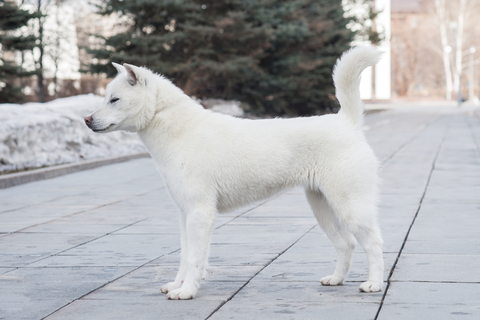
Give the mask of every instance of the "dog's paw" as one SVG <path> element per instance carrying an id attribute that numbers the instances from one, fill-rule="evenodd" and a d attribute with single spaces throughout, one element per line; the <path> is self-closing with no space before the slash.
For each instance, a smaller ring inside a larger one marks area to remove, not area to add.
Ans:
<path id="1" fill-rule="evenodd" d="M 360 291 L 365 292 L 375 292 L 382 291 L 383 289 L 383 282 L 375 281 L 366 281 L 368 282 L 364 282 L 359 288 Z"/>
<path id="2" fill-rule="evenodd" d="M 172 291 L 181 287 L 182 284 L 181 283 L 171 282 L 166 284 L 161 287 L 161 292 L 166 294 L 167 293 Z"/>
<path id="3" fill-rule="evenodd" d="M 336 277 L 332 275 L 328 275 L 330 276 L 323 277 L 320 281 L 322 285 L 329 286 L 333 286 L 342 285 L 343 283 L 343 279 Z"/>
<path id="4" fill-rule="evenodd" d="M 190 290 L 183 288 L 179 288 L 172 291 L 171 291 L 167 294 L 167 298 L 171 300 L 184 300 L 193 299 L 195 294 L 196 293 L 192 290 Z"/>

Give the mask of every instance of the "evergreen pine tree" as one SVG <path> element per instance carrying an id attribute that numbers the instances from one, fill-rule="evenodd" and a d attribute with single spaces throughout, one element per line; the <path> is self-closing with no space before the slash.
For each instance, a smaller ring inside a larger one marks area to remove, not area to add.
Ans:
<path id="1" fill-rule="evenodd" d="M 90 72 L 105 72 L 110 76 L 114 75 L 114 68 L 108 65 L 112 61 L 144 65 L 170 78 L 188 94 L 202 98 L 209 97 L 239 100 L 250 104 L 254 112 L 276 115 L 297 115 L 314 114 L 333 107 L 335 103 L 331 72 L 336 59 L 349 46 L 354 34 L 345 27 L 349 20 L 343 17 L 344 12 L 340 0 L 288 0 L 284 1 L 264 0 L 179 0 L 161 1 L 107 0 L 99 12 L 106 15 L 116 12 L 123 16 L 134 17 L 131 26 L 125 31 L 105 40 L 105 49 L 88 51 L 101 62 L 91 66 Z"/>
<path id="2" fill-rule="evenodd" d="M 132 0 L 108 0 L 103 6 L 99 13 L 107 15 L 115 12 L 133 17 L 133 23 L 129 29 L 105 40 L 105 48 L 98 50 L 88 50 L 100 63 L 89 66 L 92 73 L 104 72 L 111 77 L 116 71 L 108 64 L 112 61 L 143 65 L 170 78 L 187 93 L 202 97 L 236 98 L 242 100 L 239 87 L 248 78 L 258 77 L 258 73 L 262 72 L 258 67 L 259 56 L 268 44 L 267 36 L 262 28 L 252 26 L 245 19 L 245 10 L 252 6 L 247 2 L 239 0 L 227 1 L 209 1 L 181 0 L 164 1 L 146 0 L 141 2 Z"/>
<path id="3" fill-rule="evenodd" d="M 256 19 L 269 27 L 271 45 L 265 56 L 261 61 L 260 66 L 268 76 L 260 83 L 261 91 L 264 96 L 263 100 L 257 102 L 258 106 L 270 114 L 303 115 L 315 114 L 334 109 L 336 104 L 332 79 L 332 69 L 338 57 L 349 48 L 355 34 L 346 27 L 349 20 L 344 15 L 342 1 L 334 0 L 311 0 L 277 1 L 271 0 L 269 5 L 264 7 L 258 11 Z"/>
<path id="4" fill-rule="evenodd" d="M 13 0 L 0 3 L 0 42 L 1 46 L 0 59 L 0 103 L 5 103 L 22 102 L 23 96 L 21 89 L 15 81 L 22 77 L 26 77 L 36 74 L 36 71 L 27 71 L 15 63 L 15 51 L 25 51 L 32 50 L 35 46 L 36 37 L 32 35 L 23 36 L 18 30 L 22 27 L 26 26 L 29 20 L 39 16 L 35 13 L 29 13 L 28 11 L 19 9 Z"/>

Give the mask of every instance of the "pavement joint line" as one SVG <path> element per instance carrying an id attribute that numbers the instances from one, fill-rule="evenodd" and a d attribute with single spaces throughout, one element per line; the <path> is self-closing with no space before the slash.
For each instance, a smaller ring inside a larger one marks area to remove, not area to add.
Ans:
<path id="1" fill-rule="evenodd" d="M 27 233 L 29 232 L 24 232 L 24 230 L 53 222 L 57 220 L 69 217 L 94 210 L 107 206 L 125 201 L 132 199 L 136 197 L 145 195 L 152 192 L 165 188 L 165 186 L 162 186 L 143 193 L 137 194 L 133 196 L 111 202 L 110 203 L 102 204 L 98 206 L 88 209 L 83 209 L 80 211 L 75 212 L 67 215 L 62 216 L 40 223 L 32 225 L 15 231 L 3 234 L 0 235 L 0 238 L 9 235 L 17 233 Z M 81 195 L 84 193 L 81 193 L 77 195 Z M 53 200 L 51 201 L 47 201 L 50 202 L 55 201 Z M 57 198 L 56 200 L 57 200 L 61 198 Z"/>
<path id="2" fill-rule="evenodd" d="M 20 233 L 27 233 L 29 232 L 24 232 L 24 230 L 34 227 L 49 223 L 56 221 L 56 220 L 71 216 L 85 212 L 92 210 L 94 209 L 89 209 L 91 210 L 83 210 L 72 213 L 68 215 L 62 216 L 51 220 L 36 224 L 11 232 L 6 233 L 3 235 L 1 237 L 13 234 Z M 95 209 L 99 207 L 94 208 Z"/>
<path id="3" fill-rule="evenodd" d="M 445 283 L 449 283 L 454 284 L 458 283 L 463 284 L 479 284 L 480 286 L 480 281 L 477 282 L 473 281 L 448 281 L 442 280 L 438 281 L 430 280 L 391 280 L 391 282 L 402 283 Z"/>
<path id="4" fill-rule="evenodd" d="M 427 181 L 421 198 L 417 209 L 412 221 L 407 231 L 401 247 L 399 251 L 396 259 L 389 273 L 387 280 L 387 284 L 378 309 L 376 314 L 373 320 L 377 320 L 382 308 L 388 292 L 393 274 L 395 270 L 397 264 L 400 258 L 407 241 L 412 228 L 421 209 L 423 201 L 427 192 L 433 172 L 435 169 L 435 165 L 443 145 L 446 139 L 448 131 L 455 115 L 452 115 L 449 122 L 446 126 L 441 142 L 440 142 L 435 154 Z"/>
<path id="5" fill-rule="evenodd" d="M 23 267 L 19 267 L 19 268 L 24 269 L 70 269 L 74 268 L 77 269 L 98 268 L 121 268 L 136 267 L 136 265 L 98 265 L 80 266 L 68 265 L 66 266 L 55 266 L 37 267 L 27 266 Z M 67 255 L 61 255 L 64 256 L 69 256 Z"/>
<path id="6" fill-rule="evenodd" d="M 22 206 L 16 208 L 10 209 L 3 211 L 0 212 L 0 216 L 2 214 L 11 212 L 24 209 L 30 207 L 44 204 L 50 202 L 58 200 L 64 198 L 73 196 L 71 194 L 69 195 L 62 196 L 52 199 L 51 199 L 37 203 L 30 204 Z M 81 192 L 73 195 L 75 196 L 83 194 L 85 192 Z"/>
<path id="7" fill-rule="evenodd" d="M 216 308 L 210 313 L 211 314 L 204 319 L 207 320 L 210 318 L 226 304 L 230 301 L 245 287 L 260 273 L 264 270 L 272 263 L 276 260 L 292 247 L 306 235 L 314 229 L 317 225 L 316 223 L 315 225 L 302 235 L 295 241 L 284 250 L 271 260 L 265 265 L 249 279 L 237 290 L 226 300 L 223 302 Z"/>
<path id="8" fill-rule="evenodd" d="M 181 251 L 181 248 L 178 248 L 168 253 L 161 255 L 163 256 L 158 257 L 155 259 L 153 261 L 160 258 L 165 257 L 166 257 L 175 253 L 177 253 Z M 172 266 L 175 267 L 175 266 L 176 265 Z"/>
<path id="9" fill-rule="evenodd" d="M 312 283 L 312 281 L 310 280 L 266 280 L 261 279 L 263 280 L 257 280 L 260 281 L 266 282 L 287 283 Z M 242 282 L 244 281 L 238 280 L 209 280 L 207 281 L 216 282 Z M 362 280 L 345 280 L 344 283 L 353 283 L 351 284 L 358 283 L 363 283 L 366 281 Z M 360 291 L 358 292 L 362 295 L 368 293 L 363 293 Z M 233 266 L 244 266 L 242 265 L 230 265 Z M 464 283 L 462 282 L 451 282 L 454 283 Z M 380 302 L 371 302 L 377 304 Z M 226 265 L 222 265 L 222 267 L 224 266 L 228 266 Z M 476 284 L 479 282 L 473 282 Z M 404 282 L 409 282 L 407 281 L 403 281 Z M 402 281 L 398 281 L 398 282 L 402 282 Z M 342 285 L 337 285 L 340 286 Z"/>
<path id="10" fill-rule="evenodd" d="M 79 244 L 69 248 L 39 259 L 25 264 L 14 269 L 6 272 L 7 273 L 18 269 L 23 268 L 34 263 L 36 263 L 49 258 L 59 255 L 64 252 L 66 252 L 72 249 L 74 249 L 78 247 L 92 242 L 102 238 L 111 234 L 118 231 L 136 224 L 145 220 L 149 218 L 145 218 L 130 224 L 123 226 L 120 228 L 114 231 L 103 234 L 102 235 Z"/>
<path id="11" fill-rule="evenodd" d="M 432 121 L 419 131 L 412 137 L 399 146 L 395 151 L 393 151 L 391 155 L 381 162 L 381 166 L 385 165 L 385 164 L 393 158 L 399 151 L 418 138 L 422 132 L 429 128 L 429 127 L 442 118 L 439 114 L 433 121 Z"/>

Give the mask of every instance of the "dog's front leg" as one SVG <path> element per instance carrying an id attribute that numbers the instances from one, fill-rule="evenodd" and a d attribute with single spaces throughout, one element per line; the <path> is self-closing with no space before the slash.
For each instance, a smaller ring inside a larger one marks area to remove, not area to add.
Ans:
<path id="1" fill-rule="evenodd" d="M 196 210 L 189 213 L 186 218 L 186 237 L 187 243 L 186 272 L 183 284 L 180 288 L 171 291 L 166 295 L 170 299 L 192 299 L 195 295 L 203 278 L 207 263 L 209 248 L 213 224 L 216 215 L 214 210 Z"/>
<path id="2" fill-rule="evenodd" d="M 163 293 L 167 293 L 181 287 L 184 281 L 187 270 L 188 245 L 187 241 L 186 220 L 186 216 L 183 212 L 179 214 L 179 219 L 181 238 L 181 245 L 180 264 L 178 272 L 175 281 L 166 284 L 162 286 L 161 291 Z"/>

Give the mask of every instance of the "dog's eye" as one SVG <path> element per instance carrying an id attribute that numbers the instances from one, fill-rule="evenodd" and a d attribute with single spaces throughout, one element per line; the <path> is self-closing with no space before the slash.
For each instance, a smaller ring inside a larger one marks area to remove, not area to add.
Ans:
<path id="1" fill-rule="evenodd" d="M 120 99 L 118 98 L 113 98 L 108 102 L 112 104 L 118 101 Z"/>

